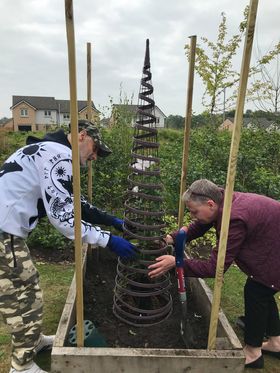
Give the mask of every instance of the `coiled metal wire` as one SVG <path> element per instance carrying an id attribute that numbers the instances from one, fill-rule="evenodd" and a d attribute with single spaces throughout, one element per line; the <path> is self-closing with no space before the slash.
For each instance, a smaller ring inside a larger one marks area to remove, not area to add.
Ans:
<path id="1" fill-rule="evenodd" d="M 113 310 L 114 314 L 121 320 L 128 324 L 135 326 L 149 326 L 159 323 L 168 318 L 172 311 L 172 299 L 169 292 L 170 282 L 168 273 L 152 281 L 148 276 L 148 266 L 155 261 L 156 257 L 166 254 L 168 249 L 163 239 L 165 225 L 163 219 L 164 213 L 163 208 L 162 185 L 160 181 L 160 160 L 158 154 L 159 145 L 157 137 L 156 118 L 154 113 L 155 105 L 153 98 L 153 88 L 151 80 L 149 45 L 149 40 L 147 40 L 145 57 L 139 95 L 137 117 L 135 125 L 130 168 L 131 172 L 128 178 L 129 186 L 127 192 L 127 198 L 125 202 L 124 227 L 124 237 L 128 239 L 138 247 L 139 253 L 136 260 L 130 261 L 119 258 L 118 261 Z"/>

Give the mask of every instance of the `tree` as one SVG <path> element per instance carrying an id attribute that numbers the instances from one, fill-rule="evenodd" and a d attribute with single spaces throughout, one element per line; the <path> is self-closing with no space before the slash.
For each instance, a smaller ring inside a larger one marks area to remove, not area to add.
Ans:
<path id="1" fill-rule="evenodd" d="M 211 41 L 205 37 L 201 38 L 203 45 L 197 45 L 196 52 L 196 60 L 195 69 L 201 78 L 205 88 L 202 100 L 202 105 L 212 114 L 223 111 L 231 110 L 236 99 L 237 92 L 236 85 L 239 80 L 239 73 L 234 70 L 232 64 L 232 60 L 239 48 L 246 28 L 249 8 L 247 6 L 243 13 L 243 19 L 239 26 L 239 32 L 228 39 L 228 35 L 226 21 L 227 21 L 225 13 L 221 13 L 222 18 L 218 28 L 218 34 L 216 42 Z M 260 99 L 270 101 L 274 111 L 278 111 L 280 90 L 280 76 L 277 62 L 276 75 L 271 73 L 269 66 L 272 61 L 278 61 L 278 56 L 280 52 L 280 42 L 266 54 L 259 58 L 256 65 L 250 68 L 249 77 L 255 77 L 255 83 L 251 87 L 250 95 L 252 101 L 256 101 L 260 102 Z M 231 94 L 226 98 L 225 91 L 231 89 Z M 189 56 L 189 45 L 185 46 L 187 56 Z M 257 74 L 261 75 L 262 79 L 256 78 Z"/>
<path id="2" fill-rule="evenodd" d="M 202 104 L 208 109 L 211 114 L 221 111 L 221 105 L 224 104 L 222 94 L 228 88 L 233 87 L 235 83 L 239 80 L 239 74 L 233 70 L 232 63 L 232 59 L 239 47 L 245 30 L 248 14 L 248 7 L 246 7 L 244 13 L 244 18 L 239 27 L 239 32 L 227 40 L 227 34 L 226 17 L 225 13 L 221 13 L 222 18 L 218 28 L 217 42 L 213 42 L 205 37 L 201 37 L 202 42 L 207 46 L 204 47 L 198 44 L 196 50 L 196 60 L 195 69 L 201 78 L 205 88 L 202 100 Z M 232 103 L 232 97 L 229 97 L 225 103 L 228 110 Z M 189 47 L 187 44 L 185 47 L 187 56 L 189 56 Z"/>
<path id="3" fill-rule="evenodd" d="M 268 54 L 261 57 L 259 59 L 256 66 L 252 70 L 252 76 L 253 80 L 247 92 L 247 101 L 252 101 L 255 105 L 257 109 L 262 110 L 268 112 L 278 113 L 280 108 L 280 67 L 279 63 L 280 45 L 279 41 L 272 50 Z M 261 54 L 259 50 L 259 55 Z"/>
<path id="4" fill-rule="evenodd" d="M 209 111 L 205 111 L 199 114 L 193 114 L 192 117 L 191 127 L 193 128 L 197 128 L 209 125 L 214 126 L 216 125 L 217 126 L 221 124 L 221 115 L 218 115 L 214 114 L 210 115 Z"/>
<path id="5" fill-rule="evenodd" d="M 166 124 L 167 128 L 178 129 L 182 129 L 184 128 L 185 118 L 179 115 L 169 115 L 166 120 Z"/>

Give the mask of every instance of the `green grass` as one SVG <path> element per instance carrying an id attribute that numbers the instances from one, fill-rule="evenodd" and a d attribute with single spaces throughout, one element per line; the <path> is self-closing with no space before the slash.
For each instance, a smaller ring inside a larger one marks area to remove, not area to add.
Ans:
<path id="1" fill-rule="evenodd" d="M 73 277 L 73 265 L 51 264 L 37 263 L 36 266 L 40 274 L 41 288 L 43 289 L 44 305 L 43 328 L 43 332 L 46 334 L 55 334 L 57 327 L 65 302 L 69 287 Z M 4 373 L 9 372 L 10 366 L 10 336 L 8 330 L 0 318 L 0 373 Z M 39 365 L 44 369 L 50 369 L 50 352 L 40 354 L 38 358 Z"/>
<path id="2" fill-rule="evenodd" d="M 231 266 L 229 270 L 225 273 L 224 280 L 222 290 L 222 298 L 221 303 L 222 307 L 225 312 L 230 323 L 233 324 L 237 316 L 244 314 L 243 293 L 243 289 L 246 279 L 246 275 L 241 272 L 237 266 Z M 206 279 L 206 282 L 213 291 L 214 283 L 215 279 Z"/>

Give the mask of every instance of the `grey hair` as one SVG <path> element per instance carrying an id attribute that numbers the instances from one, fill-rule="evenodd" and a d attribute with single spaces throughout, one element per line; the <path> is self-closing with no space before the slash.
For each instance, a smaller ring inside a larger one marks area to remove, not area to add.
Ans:
<path id="1" fill-rule="evenodd" d="M 220 189 L 217 185 L 210 181 L 206 179 L 195 180 L 191 185 L 184 193 L 182 197 L 183 202 L 185 203 L 191 201 L 203 203 L 207 202 L 210 199 L 214 201 L 215 203 L 220 204 L 220 203 L 222 199 L 222 193 Z"/>

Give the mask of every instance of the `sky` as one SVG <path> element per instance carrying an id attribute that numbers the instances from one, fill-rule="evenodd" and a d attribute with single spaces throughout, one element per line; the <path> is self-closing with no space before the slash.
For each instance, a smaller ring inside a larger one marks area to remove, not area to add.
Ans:
<path id="1" fill-rule="evenodd" d="M 226 13 L 229 36 L 237 33 L 239 24 L 243 17 L 243 11 L 249 0 L 176 0 L 170 1 L 160 0 L 73 0 L 76 54 L 77 93 L 78 100 L 87 100 L 86 45 L 89 41 L 92 46 L 92 97 L 97 108 L 107 116 L 110 111 L 110 102 L 117 103 L 126 98 L 133 97 L 136 104 L 142 73 L 146 38 L 150 39 L 151 68 L 155 102 L 166 115 L 185 115 L 188 71 L 188 65 L 183 46 L 189 43 L 189 35 L 197 35 L 197 43 L 202 36 L 215 41 L 222 11 Z M 68 61 L 64 1 L 60 0 L 0 0 L 0 117 L 11 117 L 12 95 L 37 96 L 51 96 L 57 99 L 70 99 L 69 86 Z M 258 10 L 252 61 L 258 56 L 258 48 L 265 53 L 279 41 L 280 31 L 279 23 L 280 7 L 280 0 L 260 0 Z M 194 79 L 193 108 L 195 114 L 204 111 L 201 101 L 204 87 L 196 74 Z M 235 67 L 240 72 L 243 43 L 234 61 Z"/>

